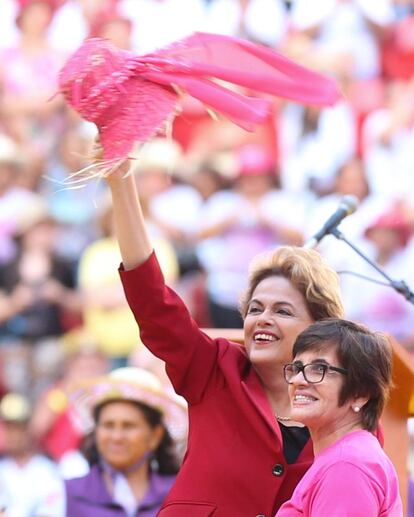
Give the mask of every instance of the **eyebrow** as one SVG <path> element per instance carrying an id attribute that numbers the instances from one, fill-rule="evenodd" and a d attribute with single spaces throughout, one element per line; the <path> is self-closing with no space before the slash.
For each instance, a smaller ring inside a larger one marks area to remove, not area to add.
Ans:
<path id="1" fill-rule="evenodd" d="M 272 304 L 272 305 L 276 306 L 285 305 L 291 307 L 291 308 L 295 308 L 295 305 L 289 301 L 281 300 L 282 301 L 277 301 Z M 252 304 L 253 303 L 257 303 L 261 305 L 263 305 L 263 302 L 256 298 L 252 298 L 249 302 L 248 305 Z"/>
<path id="2" fill-rule="evenodd" d="M 317 358 L 313 360 L 312 359 L 311 364 L 324 364 L 329 365 L 329 363 L 326 359 L 322 358 Z"/>
<path id="3" fill-rule="evenodd" d="M 318 358 L 314 359 L 306 364 L 324 364 L 329 365 L 328 361 L 326 359 L 322 358 Z M 301 363 L 302 365 L 304 364 L 302 360 L 295 360 L 294 363 Z"/>

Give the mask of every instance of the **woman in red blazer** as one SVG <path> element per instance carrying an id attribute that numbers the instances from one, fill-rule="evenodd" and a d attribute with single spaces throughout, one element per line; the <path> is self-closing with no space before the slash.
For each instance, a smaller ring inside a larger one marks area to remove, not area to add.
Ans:
<path id="1" fill-rule="evenodd" d="M 244 322 L 245 346 L 241 346 L 224 339 L 211 339 L 198 328 L 178 295 L 166 286 L 147 234 L 132 173 L 125 178 L 128 162 L 107 177 L 113 200 L 115 224 L 123 261 L 120 273 L 128 301 L 138 323 L 142 340 L 151 351 L 166 362 L 167 372 L 177 392 L 186 398 L 189 408 L 189 433 L 188 448 L 178 477 L 158 516 L 165 517 L 271 517 L 291 495 L 296 485 L 312 462 L 313 456 L 307 428 L 289 419 L 290 406 L 286 385 L 283 376 L 283 365 L 291 360 L 292 349 L 296 336 L 312 322 L 327 317 L 343 317 L 337 275 L 321 258 L 317 251 L 291 247 L 283 247 L 252 265 L 249 286 L 242 307 Z"/>

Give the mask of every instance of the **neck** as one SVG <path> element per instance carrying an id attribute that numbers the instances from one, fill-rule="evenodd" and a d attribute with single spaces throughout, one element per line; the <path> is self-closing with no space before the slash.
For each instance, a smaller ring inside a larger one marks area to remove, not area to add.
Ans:
<path id="1" fill-rule="evenodd" d="M 137 501 L 141 501 L 147 492 L 149 487 L 149 463 L 143 465 L 139 468 L 133 471 L 126 474 L 125 476 L 132 491 Z"/>
<path id="2" fill-rule="evenodd" d="M 290 402 L 288 394 L 287 384 L 283 377 L 283 365 L 278 365 L 276 366 L 273 364 L 270 366 L 255 365 L 255 368 L 261 380 L 264 389 L 267 395 L 269 401 L 275 414 L 282 417 L 288 417 L 290 414 Z"/>
<path id="3" fill-rule="evenodd" d="M 243 192 L 242 195 L 249 201 L 254 204 L 256 204 L 264 195 L 267 191 L 267 190 L 263 192 Z"/>
<path id="4" fill-rule="evenodd" d="M 24 451 L 16 453 L 11 454 L 10 456 L 14 461 L 15 463 L 21 467 L 22 467 L 28 463 L 33 456 L 33 452 L 26 450 L 28 451 Z"/>
<path id="5" fill-rule="evenodd" d="M 314 453 L 315 457 L 328 447 L 332 445 L 346 435 L 358 430 L 362 430 L 363 429 L 360 422 L 350 422 L 334 428 L 330 429 L 324 429 L 325 425 L 317 429 L 309 427 L 311 437 L 313 444 Z"/>
<path id="6" fill-rule="evenodd" d="M 377 259 L 378 264 L 382 265 L 386 265 L 390 260 L 393 254 L 393 252 L 388 250 L 380 250 L 382 251 L 378 251 L 377 257 L 376 261 Z"/>
<path id="7" fill-rule="evenodd" d="M 137 501 L 142 500 L 148 490 L 150 473 L 150 466 L 148 458 L 145 458 L 145 461 L 138 461 L 135 465 L 122 469 L 115 469 L 105 462 L 103 460 L 101 463 L 110 492 L 112 492 L 114 479 L 119 474 L 123 475 L 127 481 Z"/>
<path id="8" fill-rule="evenodd" d="M 20 42 L 22 48 L 23 48 L 31 53 L 35 53 L 38 49 L 42 49 L 46 46 L 42 35 L 28 33 L 23 35 L 22 33 Z"/>

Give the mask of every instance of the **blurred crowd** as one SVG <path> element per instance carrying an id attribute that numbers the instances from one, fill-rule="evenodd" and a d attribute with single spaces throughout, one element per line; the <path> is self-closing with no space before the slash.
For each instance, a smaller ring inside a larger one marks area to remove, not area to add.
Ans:
<path id="1" fill-rule="evenodd" d="M 113 233 L 111 205 L 103 180 L 78 181 L 78 172 L 87 167 L 96 130 L 67 107 L 57 91 L 58 73 L 65 60 L 88 36 L 107 38 L 120 47 L 144 54 L 198 30 L 241 37 L 271 47 L 305 65 L 337 78 L 343 93 L 341 101 L 327 110 L 275 100 L 268 122 L 251 134 L 215 116 L 194 99 L 182 99 L 182 109 L 166 135 L 143 145 L 132 165 L 153 242 L 167 280 L 183 297 L 199 325 L 214 328 L 239 328 L 242 324 L 238 310 L 239 296 L 244 289 L 248 264 L 253 256 L 280 244 L 301 245 L 322 226 L 346 194 L 357 196 L 359 208 L 340 225 L 345 236 L 394 280 L 403 280 L 414 290 L 414 0 L 54 0 L 1 0 L 0 44 L 0 391 L 23 395 L 30 410 L 20 405 L 17 421 L 24 424 L 20 441 L 1 428 L 0 450 L 19 461 L 20 450 L 47 453 L 50 471 L 65 477 L 79 475 L 88 467 L 77 453 L 85 433 L 68 399 L 72 383 L 127 365 L 149 369 L 169 388 L 163 367 L 141 344 L 117 274 L 120 257 Z M 414 305 L 389 286 L 376 271 L 343 242 L 328 235 L 318 247 L 340 274 L 347 318 L 367 324 L 372 328 L 389 332 L 410 351 L 414 350 Z M 46 473 L 42 462 L 29 468 Z"/>

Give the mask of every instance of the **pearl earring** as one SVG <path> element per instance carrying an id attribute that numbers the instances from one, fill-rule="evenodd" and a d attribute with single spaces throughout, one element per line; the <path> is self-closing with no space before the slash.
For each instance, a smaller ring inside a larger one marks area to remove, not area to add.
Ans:
<path id="1" fill-rule="evenodd" d="M 360 412 L 360 408 L 359 406 L 355 406 L 352 408 L 355 413 L 359 413 Z"/>

